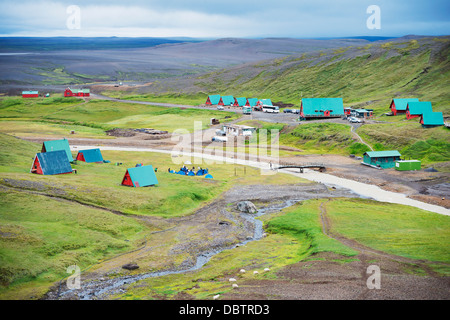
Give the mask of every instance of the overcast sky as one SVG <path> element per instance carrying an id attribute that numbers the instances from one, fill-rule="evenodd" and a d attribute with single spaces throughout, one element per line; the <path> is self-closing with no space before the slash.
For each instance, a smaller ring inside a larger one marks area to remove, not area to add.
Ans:
<path id="1" fill-rule="evenodd" d="M 231 37 L 292 37 L 299 38 L 361 36 L 400 36 L 409 34 L 424 35 L 450 35 L 450 0 L 315 0 L 311 1 L 293 0 L 260 0 L 256 1 L 242 0 L 149 0 L 126 1 L 110 0 L 33 1 L 0 0 L 0 36 L 115 36 L 138 37 L 195 37 L 208 38 Z M 380 9 L 380 29 L 369 29 L 366 23 L 372 13 L 365 12 L 370 5 L 377 5 Z M 79 11 L 68 9 L 72 5 L 76 5 Z"/>

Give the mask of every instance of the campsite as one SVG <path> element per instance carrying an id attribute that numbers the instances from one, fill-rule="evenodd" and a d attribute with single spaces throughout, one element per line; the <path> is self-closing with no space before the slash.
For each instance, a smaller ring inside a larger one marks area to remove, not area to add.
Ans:
<path id="1" fill-rule="evenodd" d="M 41 54 L 29 55 L 33 64 L 50 57 L 67 66 L 56 70 L 49 63 L 28 73 L 35 80 L 25 83 L 26 68 L 22 65 L 14 75 L 1 74 L 0 92 L 0 300 L 20 300 L 338 300 L 449 300 L 450 175 L 449 36 L 410 37 L 369 41 L 361 39 L 307 40 L 271 39 L 173 40 L 147 48 L 137 39 L 129 40 L 128 55 L 135 58 L 126 61 L 120 38 L 107 49 L 96 48 L 86 66 L 75 63 L 89 52 L 91 45 L 73 54 L 50 42 Z M 381 266 L 382 290 L 371 290 L 367 285 L 369 266 Z M 70 288 L 68 267 L 78 266 L 83 284 L 79 289 Z M 115 74 L 103 67 L 124 60 Z M 36 44 L 44 40 L 34 39 L 27 50 L 40 52 Z M 0 59 L 0 64 L 15 61 L 20 55 Z M 169 60 L 182 55 L 182 59 L 171 64 Z"/>

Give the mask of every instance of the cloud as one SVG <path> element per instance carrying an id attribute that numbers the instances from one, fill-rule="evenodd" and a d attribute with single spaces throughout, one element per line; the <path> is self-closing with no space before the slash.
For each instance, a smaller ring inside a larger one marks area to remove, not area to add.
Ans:
<path id="1" fill-rule="evenodd" d="M 159 11 L 145 7 L 123 5 L 103 5 L 87 4 L 80 7 L 80 29 L 67 29 L 67 21 L 71 15 L 66 12 L 67 6 L 61 3 L 49 2 L 32 2 L 16 6 L 12 3 L 0 3 L 0 19 L 0 34 L 6 30 L 10 30 L 19 35 L 41 35 L 106 36 L 200 36 L 205 37 L 218 35 L 223 36 L 231 35 L 238 36 L 248 25 L 243 18 L 217 13 L 205 13 L 188 10 L 181 10 Z"/>
<path id="2" fill-rule="evenodd" d="M 258 1 L 232 0 L 225 1 L 183 0 L 122 1 L 116 0 L 82 0 L 74 1 L 81 8 L 80 29 L 67 29 L 67 20 L 70 15 L 66 12 L 67 6 L 75 4 L 71 1 L 0 1 L 0 34 L 7 35 L 38 36 L 111 36 L 162 37 L 177 36 L 200 37 L 258 37 L 262 36 L 285 37 L 315 37 L 361 35 L 388 35 L 392 36 L 415 33 L 420 34 L 445 34 L 449 31 L 448 1 L 436 0 L 433 5 L 428 2 L 409 0 L 388 1 L 384 0 L 319 0 L 311 1 L 289 0 L 262 0 Z M 381 8 L 382 30 L 367 30 L 366 25 L 367 15 L 366 8 L 375 1 Z"/>

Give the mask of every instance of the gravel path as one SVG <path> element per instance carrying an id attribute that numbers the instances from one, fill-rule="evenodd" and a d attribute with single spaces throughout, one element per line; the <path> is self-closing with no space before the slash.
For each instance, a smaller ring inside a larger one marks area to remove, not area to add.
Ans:
<path id="1" fill-rule="evenodd" d="M 351 126 L 351 133 L 363 144 L 364 144 L 369 147 L 371 151 L 374 151 L 372 147 L 361 138 L 355 130 L 354 132 L 355 127 L 353 126 Z"/>

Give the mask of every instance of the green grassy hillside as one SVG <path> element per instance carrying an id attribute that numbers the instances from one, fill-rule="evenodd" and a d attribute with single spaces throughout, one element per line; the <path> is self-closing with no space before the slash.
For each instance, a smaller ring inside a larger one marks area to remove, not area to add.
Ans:
<path id="1" fill-rule="evenodd" d="M 447 37 L 443 42 L 435 40 L 421 41 L 414 40 L 403 43 L 376 45 L 326 53 L 287 58 L 283 61 L 273 61 L 253 67 L 260 71 L 257 76 L 247 81 L 223 82 L 227 92 L 232 92 L 236 95 L 270 97 L 274 101 L 281 101 L 299 104 L 301 96 L 306 97 L 342 97 L 345 104 L 350 106 L 365 102 L 379 113 L 388 111 L 389 102 L 394 97 L 404 97 L 413 96 L 425 101 L 432 101 L 435 111 L 443 111 L 450 114 L 450 107 L 448 103 L 450 96 L 448 89 L 450 85 L 450 44 Z M 227 72 L 222 75 L 211 75 L 212 79 L 224 79 Z M 219 87 L 209 91 L 222 92 L 223 88 Z"/>
<path id="2" fill-rule="evenodd" d="M 215 94 L 265 98 L 299 105 L 302 97 L 342 97 L 346 106 L 366 106 L 375 109 L 378 115 L 388 111 L 390 100 L 395 97 L 416 97 L 424 101 L 431 101 L 435 111 L 443 111 L 446 115 L 450 114 L 450 93 L 448 89 L 450 85 L 450 36 L 410 40 L 401 39 L 391 42 L 372 43 L 362 47 L 349 47 L 289 56 L 282 58 L 241 65 L 182 80 L 176 80 L 166 83 L 154 84 L 148 88 L 148 92 L 157 93 L 170 100 L 170 92 L 180 92 L 191 98 L 199 92 L 206 92 L 200 104 L 205 101 L 207 94 Z"/>

